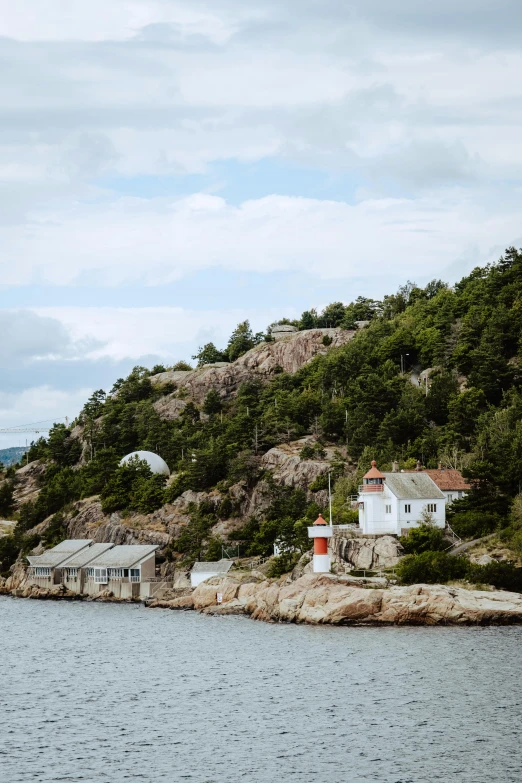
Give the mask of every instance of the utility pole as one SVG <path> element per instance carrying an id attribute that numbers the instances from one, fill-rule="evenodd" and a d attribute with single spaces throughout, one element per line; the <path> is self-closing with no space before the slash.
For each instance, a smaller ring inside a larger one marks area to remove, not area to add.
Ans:
<path id="1" fill-rule="evenodd" d="M 330 528 L 332 525 L 332 507 L 331 486 L 331 474 L 329 471 L 328 476 L 328 480 L 329 502 L 329 522 Z"/>

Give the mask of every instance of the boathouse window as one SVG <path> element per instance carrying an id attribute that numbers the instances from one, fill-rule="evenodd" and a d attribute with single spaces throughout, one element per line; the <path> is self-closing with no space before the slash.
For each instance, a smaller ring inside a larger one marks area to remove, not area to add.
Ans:
<path id="1" fill-rule="evenodd" d="M 35 575 L 38 576 L 50 576 L 51 572 L 51 571 L 50 567 L 36 567 L 35 570 Z"/>
<path id="2" fill-rule="evenodd" d="M 130 569 L 130 581 L 133 582 L 140 582 L 140 569 L 138 568 L 133 568 L 135 569 Z"/>
<path id="3" fill-rule="evenodd" d="M 391 514 L 392 512 L 392 508 L 391 504 L 387 504 L 385 508 L 387 514 Z"/>
<path id="4" fill-rule="evenodd" d="M 94 579 L 95 583 L 106 584 L 108 580 L 107 575 L 107 568 L 94 568 Z"/>
<path id="5" fill-rule="evenodd" d="M 433 513 L 435 513 L 437 510 L 437 504 L 431 503 L 432 504 L 428 504 L 428 512 Z"/>
<path id="6" fill-rule="evenodd" d="M 411 504 L 405 504 L 405 513 L 411 513 Z"/>
<path id="7" fill-rule="evenodd" d="M 68 576 L 71 577 L 77 577 L 78 573 L 78 568 L 69 568 L 67 569 L 68 573 Z"/>

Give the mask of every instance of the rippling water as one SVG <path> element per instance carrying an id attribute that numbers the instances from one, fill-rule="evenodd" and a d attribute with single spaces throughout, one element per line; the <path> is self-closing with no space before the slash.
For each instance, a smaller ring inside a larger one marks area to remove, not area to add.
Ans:
<path id="1" fill-rule="evenodd" d="M 193 781 L 197 783 L 308 781 L 315 783 L 434 783 L 501 783 L 522 780 L 519 728 L 521 714 L 522 628 L 337 628 L 262 624 L 240 617 L 217 618 L 132 605 L 44 602 L 0 597 L 1 678 L 0 699 L 0 780 L 4 783 L 52 782 Z"/>

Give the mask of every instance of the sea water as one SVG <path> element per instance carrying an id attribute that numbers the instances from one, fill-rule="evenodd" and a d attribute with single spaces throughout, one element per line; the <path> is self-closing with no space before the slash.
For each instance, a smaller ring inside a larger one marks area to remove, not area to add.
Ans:
<path id="1" fill-rule="evenodd" d="M 453 627 L 336 628 L 261 623 L 242 617 L 209 617 L 190 612 L 146 609 L 140 605 L 51 602 L 0 597 L 0 783 L 60 782 L 119 783 L 126 781 L 216 783 L 252 782 L 373 783 L 519 783 L 522 779 L 520 737 L 522 662 L 522 627 L 457 628 Z"/>

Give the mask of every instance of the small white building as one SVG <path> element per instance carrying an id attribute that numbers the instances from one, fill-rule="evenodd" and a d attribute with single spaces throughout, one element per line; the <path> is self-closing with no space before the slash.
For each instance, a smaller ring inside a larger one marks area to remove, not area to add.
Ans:
<path id="1" fill-rule="evenodd" d="M 401 535 L 422 523 L 424 515 L 429 514 L 432 522 L 437 527 L 444 528 L 446 523 L 445 510 L 447 500 L 445 495 L 426 472 L 402 473 L 381 473 L 376 466 L 376 462 L 372 460 L 372 467 L 363 478 L 363 484 L 359 488 L 358 502 L 359 510 L 359 525 L 364 534 L 384 534 Z"/>
<path id="2" fill-rule="evenodd" d="M 191 570 L 190 575 L 191 586 L 194 588 L 204 581 L 215 576 L 224 576 L 230 569 L 233 564 L 233 560 L 227 560 L 223 559 L 216 562 L 196 562 Z"/>

